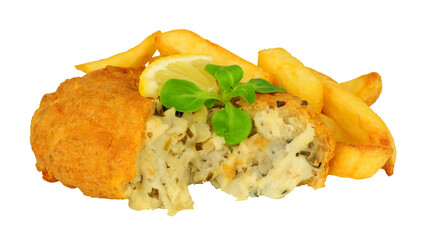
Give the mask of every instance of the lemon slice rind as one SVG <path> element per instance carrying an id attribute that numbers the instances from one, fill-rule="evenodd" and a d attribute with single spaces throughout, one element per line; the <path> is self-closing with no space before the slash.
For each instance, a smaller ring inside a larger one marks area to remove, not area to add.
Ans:
<path id="1" fill-rule="evenodd" d="M 177 79 L 186 80 L 192 82 L 204 91 L 213 92 L 217 92 L 218 89 L 216 81 L 213 76 L 206 72 L 204 68 L 206 65 L 212 63 L 212 56 L 202 55 L 181 54 L 179 55 L 173 55 L 161 58 L 153 62 L 146 67 L 140 77 L 139 86 L 139 91 L 142 96 L 146 97 L 157 98 L 159 95 L 161 88 L 168 79 Z"/>

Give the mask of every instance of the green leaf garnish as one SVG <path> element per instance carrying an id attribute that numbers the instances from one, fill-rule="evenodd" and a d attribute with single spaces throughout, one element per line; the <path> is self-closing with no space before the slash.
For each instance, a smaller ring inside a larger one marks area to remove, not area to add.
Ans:
<path id="1" fill-rule="evenodd" d="M 242 84 L 234 88 L 230 94 L 231 98 L 237 97 L 241 97 L 245 100 L 250 104 L 252 104 L 254 103 L 256 99 L 255 90 L 253 86 L 251 85 L 246 84 Z"/>
<path id="2" fill-rule="evenodd" d="M 286 92 L 287 91 L 283 88 L 274 86 L 274 85 L 267 81 L 263 79 L 259 78 L 254 78 L 256 79 L 252 79 L 246 84 L 253 86 L 255 91 L 255 92 L 264 93 L 282 92 Z"/>
<path id="3" fill-rule="evenodd" d="M 219 101 L 215 99 L 208 99 L 210 100 L 206 100 L 204 104 L 207 108 L 211 108 L 215 106 L 216 105 L 221 105 L 223 104 Z"/>
<path id="4" fill-rule="evenodd" d="M 213 99 L 220 99 L 220 96 L 217 94 L 203 91 L 197 86 L 193 83 L 185 80 L 173 79 L 169 79 L 163 86 L 160 93 L 161 99 L 162 104 L 168 108 L 174 107 L 177 111 L 184 112 L 194 112 L 200 109 L 204 104 L 206 100 Z"/>
<path id="5" fill-rule="evenodd" d="M 241 80 L 243 76 L 243 71 L 240 66 L 236 65 L 230 65 L 232 66 L 225 67 L 222 69 L 214 73 L 214 77 L 216 78 L 218 82 L 220 87 L 221 87 L 225 90 L 229 90 L 236 84 L 241 81 Z"/>
<path id="6" fill-rule="evenodd" d="M 211 64 L 207 64 L 205 67 L 205 69 L 210 75 L 215 76 L 215 73 L 218 71 L 223 69 L 224 68 L 226 67 L 224 66 L 217 65 Z"/>
<path id="7" fill-rule="evenodd" d="M 241 97 L 250 104 L 254 103 L 256 99 L 256 92 L 263 93 L 282 92 L 286 92 L 284 88 L 277 87 L 265 80 L 260 78 L 252 79 L 247 83 L 240 83 L 243 76 L 243 71 L 239 65 L 223 66 L 209 64 L 204 67 L 207 72 L 216 78 L 219 84 L 219 89 L 218 93 L 206 92 L 202 90 L 192 82 L 184 80 L 174 79 L 168 80 L 163 86 L 160 93 L 161 102 L 165 107 L 170 108 L 174 107 L 178 112 L 194 112 L 200 109 L 204 105 L 208 108 L 215 107 L 217 104 L 225 108 L 216 112 L 212 119 L 213 128 L 217 135 L 223 137 L 228 145 L 235 145 L 240 143 L 247 138 L 251 131 L 252 127 L 252 121 L 247 112 L 235 107 L 231 102 L 231 98 Z"/>
<path id="8" fill-rule="evenodd" d="M 252 127 L 252 121 L 249 115 L 244 111 L 240 109 L 233 106 L 231 102 L 227 102 L 224 109 L 216 112 L 212 119 L 213 128 L 218 136 L 224 137 L 226 143 L 230 145 L 234 145 L 238 144 L 247 138 L 251 131 Z"/>

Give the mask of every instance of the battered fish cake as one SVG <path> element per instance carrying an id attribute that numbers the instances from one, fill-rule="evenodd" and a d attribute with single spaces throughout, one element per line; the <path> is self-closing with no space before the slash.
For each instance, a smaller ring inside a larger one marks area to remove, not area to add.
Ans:
<path id="1" fill-rule="evenodd" d="M 112 67 L 108 67 L 79 78 L 74 78 L 67 80 L 60 85 L 56 92 L 44 95 L 39 106 L 32 119 L 30 141 L 37 160 L 36 166 L 38 170 L 42 171 L 44 179 L 51 182 L 58 180 L 68 187 L 77 187 L 87 196 L 120 199 L 126 198 L 122 190 L 123 185 L 135 178 L 137 171 L 135 164 L 137 155 L 141 149 L 143 141 L 146 120 L 151 113 L 152 102 L 139 95 L 136 84 L 141 70 Z"/>
<path id="2" fill-rule="evenodd" d="M 205 106 L 195 113 L 180 113 L 163 107 L 158 99 L 146 99 L 139 95 L 136 85 L 140 71 L 113 67 L 108 67 L 82 77 L 64 81 L 56 93 L 46 95 L 34 116 L 31 127 L 31 143 L 37 159 L 37 167 L 48 181 L 60 180 L 66 186 L 80 188 L 84 194 L 95 197 L 118 198 L 128 198 L 130 207 L 137 210 L 146 209 L 166 208 L 170 216 L 181 210 L 192 208 L 193 204 L 188 188 L 189 185 L 209 181 L 215 186 L 241 200 L 262 195 L 274 198 L 282 198 L 298 185 L 307 184 L 315 188 L 323 187 L 328 173 L 328 163 L 333 154 L 335 143 L 333 136 L 315 113 L 307 106 L 307 102 L 301 100 L 286 93 L 258 94 L 256 102 L 251 106 L 241 99 L 235 104 L 247 112 L 253 120 L 253 130 L 249 137 L 238 145 L 232 146 L 226 144 L 223 138 L 216 135 L 211 124 L 211 119 L 218 108 L 207 109 Z"/>

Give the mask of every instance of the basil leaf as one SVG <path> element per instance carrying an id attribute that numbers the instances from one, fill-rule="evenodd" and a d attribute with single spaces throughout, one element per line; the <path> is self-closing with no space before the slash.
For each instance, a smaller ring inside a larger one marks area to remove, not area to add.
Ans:
<path id="1" fill-rule="evenodd" d="M 235 107 L 229 102 L 227 102 L 224 109 L 216 112 L 212 119 L 212 123 L 215 133 L 219 136 L 224 137 L 226 143 L 230 145 L 234 145 L 238 144 L 247 138 L 251 131 L 252 127 L 252 122 L 250 116 L 244 111 Z"/>
<path id="2" fill-rule="evenodd" d="M 177 111 L 184 112 L 194 112 L 200 109 L 207 99 L 220 99 L 220 96 L 215 93 L 212 93 L 203 91 L 193 83 L 185 80 L 173 79 L 169 79 L 163 86 L 160 93 L 161 102 L 165 107 L 170 108 L 174 107 Z"/>
<path id="3" fill-rule="evenodd" d="M 214 77 L 216 72 L 221 70 L 225 68 L 225 66 L 216 65 L 212 64 L 208 64 L 205 66 L 205 70 Z"/>
<path id="4" fill-rule="evenodd" d="M 246 84 L 254 86 L 255 92 L 264 93 L 282 92 L 286 92 L 287 91 L 283 88 L 275 86 L 266 80 L 258 78 L 254 78 L 256 79 L 252 79 Z"/>
<path id="5" fill-rule="evenodd" d="M 225 67 L 222 69 L 218 71 L 216 71 L 214 75 L 218 82 L 220 87 L 221 87 L 226 90 L 230 90 L 234 85 L 241 81 L 241 80 L 243 76 L 243 71 L 241 67 L 237 65 L 230 65 L 232 66 Z"/>
<path id="6" fill-rule="evenodd" d="M 241 97 L 246 100 L 249 104 L 253 104 L 254 103 L 256 99 L 255 90 L 253 86 L 253 85 L 246 84 L 242 84 L 234 88 L 230 94 L 230 98 L 239 97 L 237 96 Z"/>

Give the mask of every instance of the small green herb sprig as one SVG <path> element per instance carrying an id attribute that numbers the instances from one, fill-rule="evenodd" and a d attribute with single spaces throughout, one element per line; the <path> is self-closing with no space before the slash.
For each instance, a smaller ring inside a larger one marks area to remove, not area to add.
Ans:
<path id="1" fill-rule="evenodd" d="M 214 130 L 218 136 L 224 137 L 226 143 L 230 145 L 234 145 L 238 144 L 247 138 L 251 131 L 252 127 L 252 120 L 246 112 L 234 106 L 231 102 L 231 98 L 241 97 L 250 104 L 254 103 L 256 99 L 255 92 L 262 93 L 286 92 L 285 89 L 275 86 L 263 79 L 258 78 L 252 79 L 245 83 L 240 82 L 243 76 L 243 70 L 239 65 L 223 66 L 208 64 L 204 67 L 208 73 L 215 77 L 218 82 L 219 88 L 218 93 L 208 92 L 202 90 L 196 85 L 190 81 L 175 79 L 168 80 L 163 86 L 160 93 L 161 102 L 165 107 L 170 108 L 174 107 L 177 111 L 184 112 L 194 112 L 200 109 L 204 104 L 208 109 L 217 106 L 221 106 L 224 108 L 215 113 L 212 119 L 212 123 Z"/>

